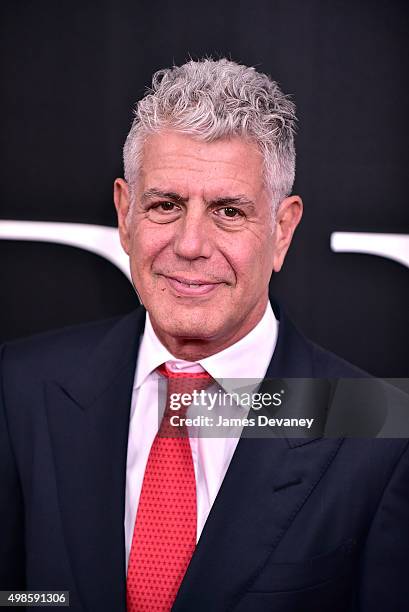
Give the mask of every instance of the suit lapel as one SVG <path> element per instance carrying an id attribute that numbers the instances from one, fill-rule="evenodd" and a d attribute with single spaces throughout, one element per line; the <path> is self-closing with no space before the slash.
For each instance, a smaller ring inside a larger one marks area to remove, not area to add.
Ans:
<path id="1" fill-rule="evenodd" d="M 54 455 L 59 501 L 65 538 L 74 577 L 85 610 L 125 610 L 126 593 L 125 586 L 125 565 L 124 520 L 126 463 L 130 405 L 139 337 L 143 330 L 144 312 L 140 309 L 123 319 L 107 334 L 85 364 L 78 364 L 78 374 L 67 382 L 51 381 L 46 384 L 47 414 Z"/>
<path id="2" fill-rule="evenodd" d="M 242 436 L 207 521 L 173 607 L 174 612 L 190 611 L 203 612 L 210 610 L 214 612 L 231 609 L 257 576 L 278 544 L 315 485 L 329 466 L 336 454 L 342 441 L 317 438 L 299 438 L 255 439 Z M 313 364 L 310 346 L 283 315 L 280 320 L 280 330 L 275 352 L 265 378 L 308 378 L 313 376 Z M 266 389 L 266 380 L 259 391 Z"/>

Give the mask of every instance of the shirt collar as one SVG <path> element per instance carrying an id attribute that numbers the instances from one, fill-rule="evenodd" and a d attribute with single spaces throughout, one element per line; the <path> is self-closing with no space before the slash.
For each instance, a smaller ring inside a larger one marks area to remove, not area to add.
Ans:
<path id="1" fill-rule="evenodd" d="M 274 352 L 277 340 L 279 324 L 274 315 L 270 302 L 268 302 L 264 315 L 257 325 L 245 336 L 237 342 L 218 353 L 197 361 L 227 392 L 232 392 L 237 386 L 237 379 L 241 380 L 241 386 L 246 379 L 251 385 L 255 379 L 260 382 L 264 377 Z M 168 361 L 175 361 L 182 370 L 189 368 L 190 362 L 184 362 L 174 357 L 159 340 L 153 328 L 147 312 L 144 332 L 140 346 L 136 371 L 134 387 L 138 388 L 151 373 L 161 364 Z"/>

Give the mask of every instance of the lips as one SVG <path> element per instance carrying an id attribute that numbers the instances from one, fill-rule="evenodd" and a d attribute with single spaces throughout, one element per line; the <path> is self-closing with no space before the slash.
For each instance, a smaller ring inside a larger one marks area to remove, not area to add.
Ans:
<path id="1" fill-rule="evenodd" d="M 162 276 L 170 288 L 179 295 L 194 296 L 199 296 L 208 294 L 216 290 L 222 283 L 218 282 L 210 281 L 206 279 L 194 278 L 189 278 L 178 276 Z"/>

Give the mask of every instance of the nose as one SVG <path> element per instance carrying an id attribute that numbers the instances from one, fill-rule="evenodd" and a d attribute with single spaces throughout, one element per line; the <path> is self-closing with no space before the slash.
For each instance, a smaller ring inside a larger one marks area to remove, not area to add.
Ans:
<path id="1" fill-rule="evenodd" d="M 179 221 L 173 244 L 175 254 L 185 259 L 192 260 L 202 257 L 208 259 L 211 255 L 211 229 L 208 217 L 206 211 L 191 208 Z"/>

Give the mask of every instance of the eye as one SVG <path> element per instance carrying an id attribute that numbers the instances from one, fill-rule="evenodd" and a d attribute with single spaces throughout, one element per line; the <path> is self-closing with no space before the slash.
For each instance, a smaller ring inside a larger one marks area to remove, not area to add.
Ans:
<path id="1" fill-rule="evenodd" d="M 165 212 L 169 212 L 173 211 L 176 205 L 173 203 L 169 201 L 165 201 L 160 203 L 156 206 L 153 208 L 158 208 L 164 211 Z"/>
<path id="2" fill-rule="evenodd" d="M 232 224 L 240 224 L 245 221 L 245 216 L 243 212 L 239 209 L 231 206 L 225 206 L 214 211 L 217 217 L 219 222 L 222 222 Z"/>
<path id="3" fill-rule="evenodd" d="M 180 211 L 180 207 L 176 204 L 170 201 L 164 201 L 154 204 L 148 209 L 147 213 L 150 220 L 156 223 L 168 223 L 178 218 Z"/>
<path id="4" fill-rule="evenodd" d="M 226 207 L 220 210 L 222 210 L 224 214 L 224 216 L 231 218 L 233 218 L 240 215 L 240 211 L 237 209 L 233 207 Z"/>

